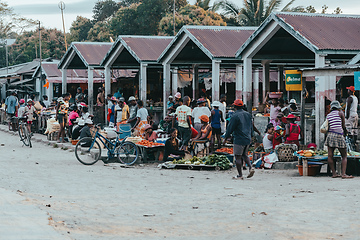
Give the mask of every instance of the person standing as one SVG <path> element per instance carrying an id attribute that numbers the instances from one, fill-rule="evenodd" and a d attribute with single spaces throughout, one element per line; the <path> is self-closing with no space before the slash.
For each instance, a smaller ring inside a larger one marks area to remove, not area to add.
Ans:
<path id="1" fill-rule="evenodd" d="M 34 105 L 33 107 L 33 103 L 32 99 L 28 99 L 27 102 L 27 104 L 25 108 L 25 112 L 24 114 L 27 118 L 27 125 L 28 131 L 32 136 L 31 128 L 34 117 L 34 115 L 36 111 Z"/>
<path id="2" fill-rule="evenodd" d="M 75 96 L 75 103 L 79 103 L 84 101 L 84 94 L 82 93 L 82 89 L 83 88 L 79 87 L 77 88 L 77 92 Z"/>
<path id="3" fill-rule="evenodd" d="M 355 143 L 357 138 L 358 132 L 358 116 L 357 112 L 358 104 L 358 99 L 355 95 L 355 87 L 353 86 L 349 86 L 351 87 L 347 87 L 349 96 L 346 101 L 345 116 L 345 122 L 349 137 L 352 139 L 353 143 Z"/>
<path id="4" fill-rule="evenodd" d="M 14 118 L 17 112 L 19 103 L 18 104 L 18 99 L 16 96 L 16 91 L 13 91 L 10 96 L 7 97 L 5 101 L 5 111 L 7 114 L 9 130 L 16 131 L 17 129 L 17 125 L 13 120 L 13 116 Z"/>
<path id="5" fill-rule="evenodd" d="M 133 128 L 135 124 L 137 119 L 136 117 L 138 108 L 137 107 L 136 98 L 134 96 L 130 96 L 128 100 L 129 104 L 129 111 L 130 115 L 127 121 L 127 123 L 130 123 L 132 128 Z"/>
<path id="6" fill-rule="evenodd" d="M 142 100 L 138 100 L 137 103 L 138 108 L 136 118 L 136 122 L 132 129 L 133 132 L 134 130 L 134 135 L 137 136 L 143 136 L 144 132 L 144 127 L 148 122 L 148 117 L 149 115 L 147 109 L 145 108 Z"/>
<path id="7" fill-rule="evenodd" d="M 202 124 L 200 120 L 201 115 L 205 115 L 211 119 L 211 113 L 208 107 L 204 106 L 206 105 L 206 100 L 203 98 L 201 98 L 197 100 L 197 102 L 198 106 L 193 109 L 192 114 L 193 122 L 195 130 L 199 132 L 202 126 Z"/>
<path id="8" fill-rule="evenodd" d="M 116 121 L 117 131 L 119 131 L 119 127 L 121 123 L 122 124 L 126 122 L 129 117 L 130 113 L 129 114 L 129 109 L 128 105 L 125 104 L 125 99 L 122 97 L 120 97 L 118 101 L 118 103 L 115 107 L 115 117 Z"/>
<path id="9" fill-rule="evenodd" d="M 328 120 L 328 133 L 324 144 L 328 147 L 328 164 L 331 170 L 333 178 L 341 177 L 344 179 L 349 178 L 353 178 L 353 176 L 346 175 L 347 161 L 347 153 L 346 144 L 344 136 L 347 132 L 345 125 L 345 118 L 344 113 L 340 110 L 341 106 L 338 101 L 334 101 L 330 103 L 331 108 L 331 112 L 327 115 L 326 119 Z M 333 159 L 334 151 L 337 147 L 342 157 L 341 164 L 341 176 L 336 173 Z"/>
<path id="10" fill-rule="evenodd" d="M 227 108 L 226 102 L 227 96 L 225 94 L 221 94 L 220 96 L 220 100 L 221 106 L 220 104 L 219 109 L 222 113 L 222 117 L 225 121 L 226 117 L 226 106 Z M 221 123 L 221 133 L 225 133 L 226 131 L 226 121 L 222 122 Z"/>
<path id="11" fill-rule="evenodd" d="M 215 141 L 215 137 L 216 137 L 218 145 L 218 148 L 221 148 L 221 124 L 225 121 L 223 117 L 223 114 L 221 110 L 219 110 L 219 108 L 222 104 L 222 103 L 218 101 L 214 101 L 212 105 L 213 106 L 213 110 L 211 112 L 211 120 L 212 118 L 211 125 L 212 129 L 211 146 L 212 150 L 214 150 Z"/>
<path id="12" fill-rule="evenodd" d="M 270 104 L 269 97 L 269 92 L 268 92 L 266 97 L 265 102 L 269 104 L 270 106 L 270 122 L 273 121 L 275 121 L 277 117 L 279 112 L 281 111 L 281 107 L 278 104 L 278 98 L 273 98 L 272 97 L 271 102 Z"/>
<path id="13" fill-rule="evenodd" d="M 62 136 L 62 141 L 64 144 L 65 140 L 64 141 L 65 133 L 65 126 L 67 122 L 67 116 L 69 105 L 70 93 L 65 93 L 64 95 L 57 100 L 56 113 L 56 120 L 59 122 L 60 128 L 58 135 L 58 141 L 59 143 Z"/>
<path id="14" fill-rule="evenodd" d="M 236 164 L 238 175 L 233 179 L 243 179 L 242 171 L 243 163 L 244 161 L 249 167 L 249 174 L 246 178 L 250 178 L 254 175 L 255 171 L 252 167 L 248 155 L 248 149 L 251 142 L 251 136 L 253 131 L 253 127 L 252 118 L 251 114 L 243 109 L 244 104 L 242 100 L 236 99 L 233 104 L 236 111 L 231 118 L 225 134 L 224 144 L 231 134 L 233 134 L 234 140 L 234 155 L 236 160 Z"/>
<path id="15" fill-rule="evenodd" d="M 98 88 L 97 102 L 97 106 L 104 106 L 105 102 L 105 96 L 104 89 L 101 87 Z"/>
<path id="16" fill-rule="evenodd" d="M 190 103 L 190 97 L 186 96 L 183 99 L 183 105 L 180 106 L 176 108 L 175 114 L 172 120 L 172 128 L 174 127 L 176 117 L 178 120 L 178 128 L 182 143 L 183 149 L 183 150 L 187 150 L 188 144 L 191 137 L 191 108 L 189 107 Z"/>

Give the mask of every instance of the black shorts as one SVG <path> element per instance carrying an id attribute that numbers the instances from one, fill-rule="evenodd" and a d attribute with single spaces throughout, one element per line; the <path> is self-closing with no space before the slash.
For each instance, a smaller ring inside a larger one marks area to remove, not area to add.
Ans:
<path id="1" fill-rule="evenodd" d="M 65 114 L 58 114 L 57 119 L 59 123 L 59 124 L 63 124 L 65 120 Z"/>
<path id="2" fill-rule="evenodd" d="M 212 134 L 221 134 L 221 128 L 216 128 L 212 127 Z"/>

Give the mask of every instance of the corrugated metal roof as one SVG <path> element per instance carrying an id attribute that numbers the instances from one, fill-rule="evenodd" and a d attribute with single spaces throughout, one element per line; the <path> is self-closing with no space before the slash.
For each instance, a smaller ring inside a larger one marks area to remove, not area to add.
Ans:
<path id="1" fill-rule="evenodd" d="M 191 28 L 187 28 L 187 31 L 195 37 L 214 57 L 219 57 L 234 58 L 237 51 L 255 30 L 257 28 L 227 28 L 229 29 L 216 27 L 215 28 L 201 27 L 197 28 L 193 27 Z"/>
<path id="2" fill-rule="evenodd" d="M 112 45 L 112 43 L 73 43 L 73 44 L 87 63 L 88 65 L 92 65 L 99 66 L 106 54 L 110 49 Z"/>
<path id="3" fill-rule="evenodd" d="M 283 20 L 287 24 L 291 26 L 294 30 L 298 32 L 320 50 L 360 50 L 360 16 L 337 15 L 331 14 L 310 14 L 288 13 L 277 13 L 276 16 Z"/>
<path id="4" fill-rule="evenodd" d="M 138 36 L 120 36 L 121 40 L 122 39 L 123 44 L 124 42 L 128 46 L 127 49 L 133 51 L 133 52 L 138 58 L 138 60 L 143 61 L 157 61 L 158 58 L 174 37 L 160 37 Z"/>

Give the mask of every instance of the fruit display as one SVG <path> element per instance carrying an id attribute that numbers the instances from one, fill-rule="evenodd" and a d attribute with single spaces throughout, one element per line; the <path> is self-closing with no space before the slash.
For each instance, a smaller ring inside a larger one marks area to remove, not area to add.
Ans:
<path id="1" fill-rule="evenodd" d="M 311 150 L 299 150 L 301 151 L 297 151 L 297 155 L 298 154 L 301 156 L 306 157 L 310 157 L 315 156 L 316 152 L 315 154 L 315 151 Z"/>
<path id="2" fill-rule="evenodd" d="M 315 151 L 316 155 L 323 156 L 328 156 L 328 152 L 324 150 L 317 150 Z"/>
<path id="3" fill-rule="evenodd" d="M 163 146 L 165 145 L 161 143 L 157 143 L 146 140 L 142 140 L 140 141 L 135 144 L 140 145 L 147 147 Z"/>
<path id="4" fill-rule="evenodd" d="M 216 152 L 226 153 L 231 154 L 233 154 L 233 148 L 228 148 L 224 147 L 224 148 L 217 149 Z"/>
<path id="5" fill-rule="evenodd" d="M 228 169 L 232 166 L 230 162 L 227 157 L 223 155 L 218 155 L 215 154 L 200 158 L 195 156 L 190 159 L 186 160 L 187 159 L 173 160 L 172 163 L 175 164 L 184 164 L 195 165 L 199 165 L 203 164 L 204 165 L 208 165 L 218 167 L 223 170 L 227 170 Z"/>
<path id="6" fill-rule="evenodd" d="M 356 157 L 360 156 L 360 152 L 353 151 L 349 151 L 351 152 L 348 152 L 348 156 L 356 156 Z"/>

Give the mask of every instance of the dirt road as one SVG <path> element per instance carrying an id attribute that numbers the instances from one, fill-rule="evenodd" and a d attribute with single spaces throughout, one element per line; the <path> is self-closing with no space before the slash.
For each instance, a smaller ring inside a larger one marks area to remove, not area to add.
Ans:
<path id="1" fill-rule="evenodd" d="M 100 162 L 92 166 L 81 165 L 76 159 L 73 152 L 35 142 L 32 149 L 21 146 L 18 137 L 0 131 L 0 156 L 0 198 L 1 204 L 0 239 L 22 239 L 26 235 L 28 239 L 203 239 L 357 239 L 359 231 L 359 178 L 345 180 L 326 177 L 300 177 L 296 170 L 257 170 L 253 179 L 241 180 L 231 180 L 235 174 L 235 170 L 221 172 L 180 170 L 158 170 L 155 165 L 138 166 L 134 168 L 120 168 L 118 164 L 104 165 Z M 32 230 L 26 231 L 22 225 L 27 222 Z"/>

